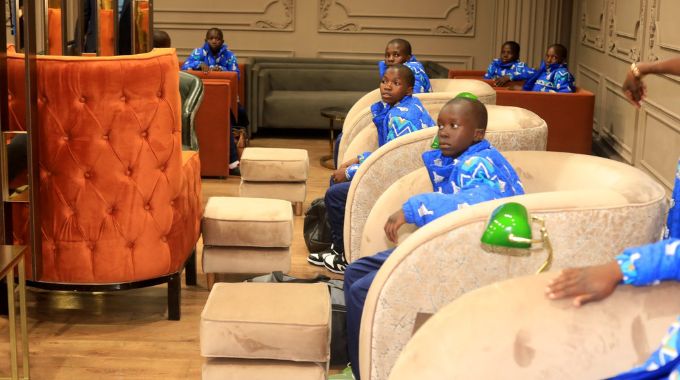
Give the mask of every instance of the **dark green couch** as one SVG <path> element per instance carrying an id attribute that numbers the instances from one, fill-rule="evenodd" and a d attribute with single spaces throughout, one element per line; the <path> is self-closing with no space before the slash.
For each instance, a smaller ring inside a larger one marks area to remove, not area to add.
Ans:
<path id="1" fill-rule="evenodd" d="M 344 107 L 348 109 L 364 94 L 378 87 L 379 82 L 377 61 L 303 58 L 253 58 L 248 66 L 248 103 L 251 122 L 251 132 L 256 132 L 261 128 L 328 128 L 328 120 L 320 116 L 320 110 L 327 107 Z M 427 61 L 423 63 L 430 78 L 448 78 L 448 69 L 436 63 Z"/>

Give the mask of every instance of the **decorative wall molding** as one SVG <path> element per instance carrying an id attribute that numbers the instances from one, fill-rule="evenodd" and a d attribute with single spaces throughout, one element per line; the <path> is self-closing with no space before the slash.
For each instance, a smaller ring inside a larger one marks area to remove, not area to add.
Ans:
<path id="1" fill-rule="evenodd" d="M 621 23 L 617 16 L 621 13 L 617 13 L 617 3 L 622 0 L 609 0 L 608 19 L 608 33 L 607 50 L 609 55 L 630 63 L 639 61 L 641 57 L 641 52 L 643 43 L 642 38 L 642 26 L 644 22 L 645 14 L 647 7 L 647 0 L 638 0 L 638 18 L 632 26 L 633 32 L 629 33 L 621 29 Z M 630 0 L 626 0 L 626 5 L 625 9 L 619 9 L 619 11 L 634 11 L 635 7 L 631 6 Z"/>
<path id="2" fill-rule="evenodd" d="M 641 115 L 642 124 L 638 149 L 640 158 L 639 165 L 652 175 L 665 186 L 668 190 L 672 189 L 676 165 L 677 160 L 669 160 L 669 157 L 677 157 L 680 152 L 680 120 L 676 114 L 653 102 L 647 101 Z M 663 131 L 655 131 L 666 134 L 663 136 L 659 136 L 652 142 L 652 128 L 651 118 L 666 129 Z"/>
<path id="3" fill-rule="evenodd" d="M 318 31 L 326 33 L 344 33 L 418 35 L 459 36 L 473 37 L 475 34 L 476 0 L 462 0 L 442 2 L 442 11 L 435 15 L 422 15 L 414 16 L 419 8 L 417 2 L 413 2 L 411 7 L 406 7 L 397 14 L 386 15 L 385 12 L 390 9 L 385 5 L 373 13 L 361 14 L 352 11 L 352 3 L 359 2 L 369 4 L 363 0 L 319 0 L 319 14 Z"/>
<path id="4" fill-rule="evenodd" d="M 649 32 L 649 43 L 647 51 L 647 60 L 652 61 L 669 58 L 680 54 L 680 35 L 671 31 L 667 31 L 671 28 L 664 28 L 669 23 L 677 23 L 676 15 L 672 13 L 673 9 L 667 10 L 668 6 L 674 6 L 676 10 L 680 9 L 680 4 L 675 0 L 670 2 L 661 0 L 651 0 L 650 9 L 650 14 L 648 26 Z M 669 75 L 663 74 L 664 77 L 677 83 L 680 83 L 680 79 Z M 662 1 L 665 11 L 661 14 Z"/>
<path id="5" fill-rule="evenodd" d="M 440 54 L 417 54 L 418 61 L 434 61 L 443 65 L 449 64 L 448 67 L 457 69 L 470 70 L 473 68 L 474 56 L 468 55 Z M 320 58 L 343 59 L 359 59 L 376 60 L 376 66 L 378 61 L 384 58 L 383 54 L 372 52 L 330 51 L 319 51 L 316 56 Z"/>
<path id="6" fill-rule="evenodd" d="M 295 30 L 295 0 L 262 0 L 258 2 L 248 1 L 247 8 L 237 9 L 230 7 L 223 9 L 217 7 L 213 9 L 199 8 L 162 7 L 163 2 L 154 3 L 154 21 L 156 26 L 162 29 L 173 30 L 195 30 L 199 26 L 203 26 L 199 29 L 207 29 L 211 27 L 218 27 L 224 30 L 279 31 L 291 32 Z"/>
<path id="7" fill-rule="evenodd" d="M 581 19 L 580 23 L 581 31 L 581 36 L 580 40 L 583 45 L 587 46 L 599 51 L 604 52 L 605 28 L 604 22 L 607 5 L 607 0 L 597 0 L 600 4 L 600 10 L 596 14 L 598 21 L 593 24 L 589 23 L 588 11 L 596 1 L 594 0 L 581 0 Z"/>
<path id="8" fill-rule="evenodd" d="M 604 102 L 602 107 L 608 111 L 602 116 L 604 117 L 603 124 L 601 128 L 602 136 L 612 147 L 615 150 L 631 165 L 634 161 L 634 153 L 633 147 L 637 139 L 636 132 L 638 121 L 638 112 L 634 107 L 630 106 L 624 95 L 621 92 L 621 84 L 605 76 Z M 633 127 L 633 132 L 631 140 L 626 142 L 626 137 L 619 134 L 629 127 Z M 619 107 L 611 99 L 612 96 L 620 101 Z M 621 115 L 625 113 L 633 113 L 632 117 L 628 117 Z M 617 116 L 616 124 L 610 118 L 613 116 Z"/>
<path id="9" fill-rule="evenodd" d="M 601 98 L 600 93 L 603 74 L 593 68 L 580 63 L 577 66 L 577 77 L 580 83 L 578 85 L 593 92 L 595 95 L 595 110 L 593 122 L 593 129 L 594 133 L 599 134 L 601 133 L 599 120 L 600 116 L 599 112 L 601 109 Z M 583 78 L 592 81 L 594 84 L 593 89 L 589 89 L 584 84 Z"/>

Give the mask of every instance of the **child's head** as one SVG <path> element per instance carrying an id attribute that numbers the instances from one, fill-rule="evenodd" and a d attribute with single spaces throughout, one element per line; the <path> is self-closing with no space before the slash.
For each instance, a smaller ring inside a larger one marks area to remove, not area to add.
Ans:
<path id="1" fill-rule="evenodd" d="M 500 58 L 503 63 L 511 62 L 519 59 L 520 50 L 520 46 L 517 42 L 513 41 L 506 41 L 502 46 L 501 52 L 500 54 Z"/>
<path id="2" fill-rule="evenodd" d="M 397 65 L 391 66 L 386 70 L 380 84 L 380 91 L 382 100 L 388 104 L 393 105 L 402 100 L 406 96 L 412 94 L 415 81 L 415 77 L 412 71 L 407 67 L 398 63 Z"/>
<path id="3" fill-rule="evenodd" d="M 389 66 L 397 64 L 402 64 L 406 62 L 411 59 L 412 52 L 410 43 L 406 40 L 398 38 L 389 41 L 385 49 L 385 55 L 384 62 Z"/>
<path id="4" fill-rule="evenodd" d="M 438 132 L 439 148 L 444 156 L 452 157 L 456 157 L 465 151 L 472 145 L 484 139 L 488 117 L 487 110 L 483 103 L 471 96 L 469 97 L 458 95 L 457 97 L 449 101 L 440 111 L 437 122 L 439 128 Z"/>
<path id="5" fill-rule="evenodd" d="M 545 60 L 546 64 L 550 65 L 557 63 L 564 63 L 568 55 L 568 52 L 566 47 L 560 44 L 552 44 L 547 50 Z"/>
<path id="6" fill-rule="evenodd" d="M 224 42 L 223 35 L 222 31 L 218 28 L 210 28 L 206 33 L 205 41 L 208 43 L 213 53 L 217 53 L 222 46 Z"/>
<path id="7" fill-rule="evenodd" d="M 170 37 L 167 32 L 166 32 L 162 30 L 154 30 L 153 35 L 153 47 L 156 48 L 167 48 L 171 47 L 171 41 Z"/>

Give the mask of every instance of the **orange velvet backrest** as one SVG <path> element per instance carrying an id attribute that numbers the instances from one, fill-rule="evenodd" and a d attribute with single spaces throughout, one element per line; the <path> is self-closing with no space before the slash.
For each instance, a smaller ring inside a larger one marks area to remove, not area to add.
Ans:
<path id="1" fill-rule="evenodd" d="M 230 96 L 229 103 L 224 103 L 229 105 L 231 112 L 236 116 L 238 100 L 239 82 L 237 72 L 221 71 L 210 71 L 206 73 L 199 70 L 189 70 L 188 72 L 200 78 L 204 81 L 206 80 L 217 81 L 224 81 L 229 83 L 230 89 Z M 207 95 L 209 94 L 204 94 L 204 102 Z"/>
<path id="2" fill-rule="evenodd" d="M 48 53 L 51 55 L 62 55 L 62 40 L 61 17 L 61 8 L 48 8 Z"/>
<path id="3" fill-rule="evenodd" d="M 150 53 L 131 56 L 107 57 L 63 57 L 39 56 L 37 60 L 39 158 L 40 168 L 40 229 L 42 236 L 42 276 L 35 280 L 74 283 L 107 283 L 141 280 L 173 273 L 181 268 L 187 256 L 187 236 L 195 234 L 184 211 L 186 201 L 186 181 L 182 171 L 180 96 L 175 49 L 156 49 Z M 8 54 L 10 127 L 14 129 L 24 129 L 24 80 L 23 55 Z"/>
<path id="4" fill-rule="evenodd" d="M 482 79 L 486 72 L 482 70 L 457 70 L 451 69 L 448 74 L 448 78 L 452 79 L 456 78 L 461 79 Z"/>
<path id="5" fill-rule="evenodd" d="M 229 171 L 230 129 L 229 108 L 223 105 L 230 102 L 235 86 L 231 86 L 231 82 L 223 80 L 203 79 L 204 90 L 203 99 L 195 118 L 195 126 L 199 147 L 199 157 L 201 161 L 201 176 L 208 177 L 228 177 Z"/>

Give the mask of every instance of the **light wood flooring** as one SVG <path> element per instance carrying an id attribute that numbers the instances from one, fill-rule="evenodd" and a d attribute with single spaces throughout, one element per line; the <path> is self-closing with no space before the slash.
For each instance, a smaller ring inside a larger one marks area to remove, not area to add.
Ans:
<path id="1" fill-rule="evenodd" d="M 199 350 L 199 326 L 200 314 L 208 295 L 205 275 L 201 272 L 200 255 L 202 244 L 199 240 L 198 249 L 198 286 L 186 287 L 183 283 L 180 321 L 167 321 L 165 285 L 128 291 L 105 293 L 52 292 L 37 290 L 30 290 L 28 307 L 31 378 L 41 380 L 108 379 L 200 379 L 202 361 Z M 259 137 L 251 140 L 251 146 L 298 148 L 307 149 L 310 157 L 310 177 L 307 184 L 306 209 L 313 199 L 324 196 L 331 171 L 319 165 L 319 157 L 329 153 L 328 137 L 321 131 L 315 131 L 308 138 L 309 132 L 296 133 L 293 138 L 277 136 Z M 313 277 L 320 272 L 336 278 L 342 277 L 306 263 L 308 253 L 302 236 L 303 216 L 295 218 L 291 274 L 298 277 Z M 237 196 L 240 178 L 206 179 L 202 180 L 204 203 L 211 196 Z M 0 377 L 9 376 L 8 325 L 6 317 L 0 317 Z M 221 280 L 238 281 L 244 278 L 229 277 Z"/>

